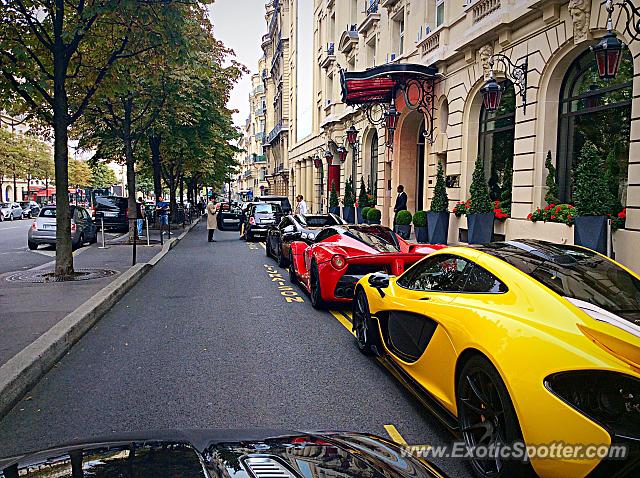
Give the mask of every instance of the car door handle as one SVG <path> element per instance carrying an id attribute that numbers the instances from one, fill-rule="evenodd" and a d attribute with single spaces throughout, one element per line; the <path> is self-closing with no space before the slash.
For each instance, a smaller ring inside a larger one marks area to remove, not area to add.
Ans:
<path id="1" fill-rule="evenodd" d="M 431 297 L 427 296 L 428 297 L 423 297 L 418 300 L 424 301 L 427 301 L 431 299 Z"/>

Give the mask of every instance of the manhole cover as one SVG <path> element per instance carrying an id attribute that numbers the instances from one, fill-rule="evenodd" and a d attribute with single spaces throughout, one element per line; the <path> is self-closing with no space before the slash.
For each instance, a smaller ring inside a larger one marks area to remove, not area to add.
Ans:
<path id="1" fill-rule="evenodd" d="M 62 282 L 73 281 L 79 281 L 99 279 L 115 275 L 119 272 L 114 270 L 104 269 L 76 269 L 73 275 L 62 277 L 56 277 L 53 270 L 26 271 L 13 273 L 7 276 L 6 280 L 10 282 L 37 283 Z"/>

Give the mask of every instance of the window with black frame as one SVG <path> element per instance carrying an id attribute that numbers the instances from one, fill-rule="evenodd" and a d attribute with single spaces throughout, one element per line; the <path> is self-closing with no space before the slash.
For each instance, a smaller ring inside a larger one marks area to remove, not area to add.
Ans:
<path id="1" fill-rule="evenodd" d="M 491 199 L 496 200 L 501 198 L 506 169 L 513 167 L 514 138 L 515 122 L 515 90 L 513 84 L 508 79 L 499 83 L 503 89 L 502 99 L 499 108 L 494 112 L 489 112 L 482 105 L 480 116 L 479 143 L 479 156 L 485 161 L 485 174 L 488 179 Z"/>
<path id="2" fill-rule="evenodd" d="M 377 132 L 374 132 L 371 141 L 370 169 L 370 175 L 369 182 L 371 191 L 373 191 L 374 196 L 376 195 L 377 185 L 378 161 L 379 148 L 378 141 L 378 136 Z"/>
<path id="3" fill-rule="evenodd" d="M 571 202 L 574 187 L 573 179 L 578 163 L 581 149 L 587 140 L 593 142 L 606 161 L 607 174 L 612 174 L 618 180 L 618 198 L 623 205 L 625 201 L 628 168 L 633 70 L 633 58 L 627 49 L 623 54 L 618 75 L 615 79 L 603 80 L 599 77 L 596 63 L 591 52 L 587 51 L 575 60 L 566 73 L 560 93 L 559 130 L 557 164 L 557 179 L 560 200 L 565 203 Z"/>

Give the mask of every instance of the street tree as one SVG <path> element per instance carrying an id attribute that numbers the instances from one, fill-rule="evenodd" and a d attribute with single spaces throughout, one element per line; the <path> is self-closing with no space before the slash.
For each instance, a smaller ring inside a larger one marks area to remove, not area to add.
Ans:
<path id="1" fill-rule="evenodd" d="M 31 115 L 41 123 L 53 129 L 56 191 L 60 192 L 68 190 L 68 130 L 85 112 L 113 66 L 120 60 L 135 57 L 149 50 L 147 46 L 141 47 L 130 40 L 137 37 L 134 32 L 146 28 L 155 21 L 160 11 L 173 9 L 173 2 L 169 0 L 13 0 L 0 2 L 0 99 L 18 112 Z M 57 194 L 56 260 L 55 276 L 70 276 L 73 272 L 69 201 L 67 194 Z M 189 0 L 180 0 L 180 3 L 190 3 Z"/>
<path id="2" fill-rule="evenodd" d="M 118 182 L 117 178 L 114 172 L 108 165 L 103 162 L 97 162 L 93 163 L 90 163 L 91 173 L 92 173 L 90 187 L 94 189 L 108 189 Z"/>

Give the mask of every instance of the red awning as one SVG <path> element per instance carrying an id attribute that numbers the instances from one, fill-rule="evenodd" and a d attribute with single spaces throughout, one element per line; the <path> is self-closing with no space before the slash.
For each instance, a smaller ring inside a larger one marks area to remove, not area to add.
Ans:
<path id="1" fill-rule="evenodd" d="M 434 68 L 422 65 L 408 64 L 388 64 L 358 72 L 351 72 L 341 71 L 342 101 L 348 105 L 355 105 L 371 103 L 390 103 L 394 97 L 397 87 L 413 79 L 433 79 L 438 71 Z"/>
<path id="2" fill-rule="evenodd" d="M 44 188 L 37 191 L 37 196 L 40 197 L 48 197 L 54 195 L 56 192 L 54 188 L 44 189 Z"/>

